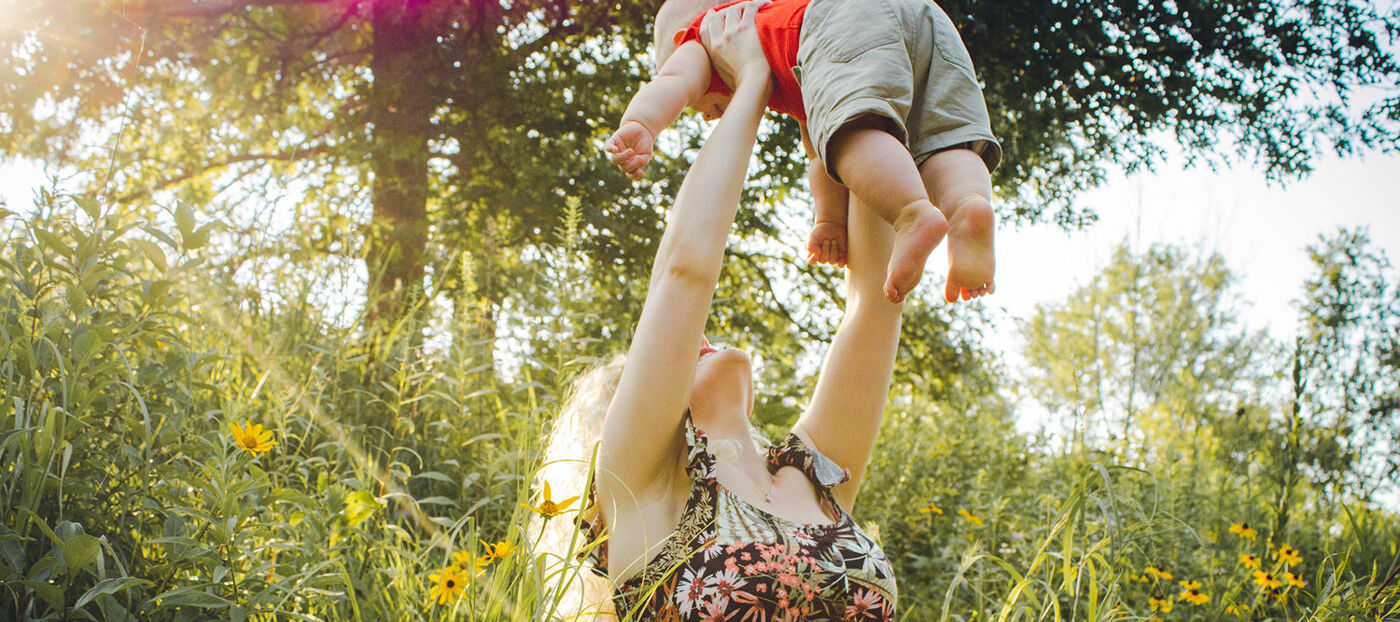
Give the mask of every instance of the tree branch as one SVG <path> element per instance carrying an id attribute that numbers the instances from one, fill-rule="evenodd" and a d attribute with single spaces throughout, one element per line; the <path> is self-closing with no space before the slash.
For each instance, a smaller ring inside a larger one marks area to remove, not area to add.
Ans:
<path id="1" fill-rule="evenodd" d="M 327 144 L 308 148 L 298 148 L 288 152 L 268 154 L 246 154 L 233 156 L 154 184 L 144 189 L 116 198 L 117 203 L 122 204 L 148 197 L 152 194 L 220 169 L 247 162 L 284 162 L 297 160 L 305 156 L 314 156 L 326 153 L 331 149 Z"/>

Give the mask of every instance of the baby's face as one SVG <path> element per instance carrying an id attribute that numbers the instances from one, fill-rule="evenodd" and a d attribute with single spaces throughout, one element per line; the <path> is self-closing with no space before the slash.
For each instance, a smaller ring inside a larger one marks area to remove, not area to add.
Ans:
<path id="1" fill-rule="evenodd" d="M 713 121 L 721 117 L 729 104 L 732 96 L 723 95 L 718 93 L 706 93 L 691 105 L 691 109 L 701 114 L 706 121 Z"/>

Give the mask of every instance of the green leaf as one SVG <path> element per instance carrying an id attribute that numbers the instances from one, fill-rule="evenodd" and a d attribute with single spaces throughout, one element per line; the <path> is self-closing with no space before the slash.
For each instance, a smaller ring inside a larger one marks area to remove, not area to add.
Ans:
<path id="1" fill-rule="evenodd" d="M 413 475 L 410 479 L 424 478 L 451 484 L 455 484 L 455 481 L 450 477 L 438 471 L 425 471 Z"/>
<path id="2" fill-rule="evenodd" d="M 11 530 L 8 526 L 0 525 L 0 558 L 17 573 L 23 573 L 26 569 L 26 558 L 19 535 Z"/>
<path id="3" fill-rule="evenodd" d="M 117 577 L 101 581 L 85 592 L 74 604 L 74 608 L 81 608 L 93 599 L 101 595 L 111 595 L 139 584 L 153 584 L 149 581 L 132 577 Z"/>
<path id="4" fill-rule="evenodd" d="M 139 239 L 132 240 L 155 266 L 162 272 L 167 271 L 168 267 L 167 259 L 163 250 L 155 243 L 147 240 Z"/>
<path id="5" fill-rule="evenodd" d="M 185 246 L 187 249 L 194 250 L 202 247 L 207 243 L 213 228 L 219 223 L 211 222 L 200 227 L 184 238 Z"/>
<path id="6" fill-rule="evenodd" d="M 195 229 L 195 221 L 192 208 L 187 203 L 182 203 L 177 206 L 174 216 L 177 229 L 183 238 L 187 239 L 191 236 Z"/>
<path id="7" fill-rule="evenodd" d="M 20 582 L 27 587 L 28 587 L 52 609 L 60 612 L 63 608 L 63 590 L 57 585 L 41 581 L 27 580 Z"/>
<path id="8" fill-rule="evenodd" d="M 70 573 L 83 569 L 92 562 L 100 549 L 100 543 L 97 537 L 86 534 L 80 534 L 73 537 L 63 544 L 63 553 Z"/>
<path id="9" fill-rule="evenodd" d="M 214 586 L 200 585 L 192 585 L 173 589 L 154 597 L 165 606 L 186 606 L 204 608 L 216 608 L 226 606 L 230 604 L 229 600 L 201 590 L 210 589 Z"/>
<path id="10" fill-rule="evenodd" d="M 58 235 L 43 229 L 33 228 L 32 230 L 35 235 L 44 246 L 64 257 L 71 257 L 73 253 L 73 249 L 66 244 Z"/>
<path id="11" fill-rule="evenodd" d="M 34 524 L 38 526 L 52 541 L 55 545 L 62 546 L 62 541 L 41 517 L 26 508 L 21 508 L 21 513 L 26 514 L 30 517 Z"/>

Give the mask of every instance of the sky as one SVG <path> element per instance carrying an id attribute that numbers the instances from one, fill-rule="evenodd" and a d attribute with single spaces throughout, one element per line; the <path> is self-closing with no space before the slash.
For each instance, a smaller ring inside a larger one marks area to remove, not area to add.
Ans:
<path id="1" fill-rule="evenodd" d="M 1028 318 L 1038 303 L 1059 302 L 1108 264 L 1114 248 L 1126 241 L 1139 250 L 1156 243 L 1174 244 L 1203 252 L 1219 252 L 1238 277 L 1237 287 L 1245 303 L 1241 318 L 1249 327 L 1268 330 L 1276 339 L 1290 339 L 1296 332 L 1296 314 L 1291 303 L 1301 295 L 1303 280 L 1314 272 L 1305 248 L 1340 227 L 1367 227 L 1374 245 L 1400 264 L 1400 155 L 1373 154 L 1366 157 L 1322 157 L 1310 176 L 1281 184 L 1268 182 L 1262 173 L 1247 167 L 1219 170 L 1183 168 L 1179 162 L 1159 166 L 1156 171 L 1131 175 L 1113 174 L 1105 185 L 1084 195 L 1081 203 L 1095 210 L 1100 220 L 1082 231 L 1068 232 L 1052 224 L 1005 228 L 997 233 L 997 291 L 986 303 L 1013 318 Z M 1012 355 L 1018 346 L 1006 330 L 994 347 Z M 932 276 L 946 270 L 946 263 L 930 267 Z"/>

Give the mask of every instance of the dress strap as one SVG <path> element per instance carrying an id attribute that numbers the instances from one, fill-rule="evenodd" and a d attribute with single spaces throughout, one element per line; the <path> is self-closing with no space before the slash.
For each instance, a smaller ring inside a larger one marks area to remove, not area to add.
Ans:
<path id="1" fill-rule="evenodd" d="M 825 490 L 849 480 L 850 476 L 849 471 L 807 444 L 797 434 L 789 432 L 780 443 L 772 446 L 768 449 L 767 466 L 770 473 L 775 473 L 784 466 L 792 466 L 798 468 L 818 487 Z"/>

